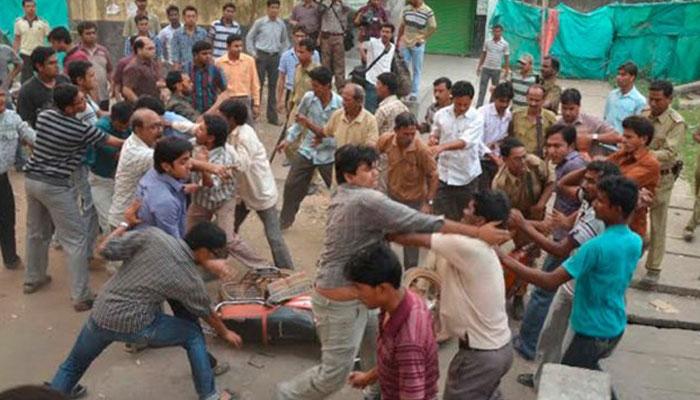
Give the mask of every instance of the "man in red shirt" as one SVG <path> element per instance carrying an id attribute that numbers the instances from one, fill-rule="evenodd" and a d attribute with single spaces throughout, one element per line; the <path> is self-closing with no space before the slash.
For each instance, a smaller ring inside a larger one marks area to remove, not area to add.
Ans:
<path id="1" fill-rule="evenodd" d="M 397 257 L 386 244 L 379 243 L 368 248 L 346 265 L 345 272 L 348 279 L 352 282 L 360 300 L 370 309 L 381 309 L 379 319 L 380 325 L 377 343 L 377 366 L 368 372 L 353 372 L 349 377 L 349 383 L 355 388 L 363 388 L 379 380 L 382 400 L 434 400 L 438 392 L 437 383 L 439 375 L 437 344 L 433 331 L 433 320 L 425 302 L 416 294 L 401 287 L 402 267 Z"/>
<path id="2" fill-rule="evenodd" d="M 69 31 L 64 27 L 56 27 L 49 33 L 48 38 L 52 48 L 57 52 L 64 52 L 65 56 L 63 60 L 63 72 L 66 76 L 68 73 L 70 63 L 80 60 L 81 61 L 89 61 L 88 55 L 76 45 L 72 44 L 72 39 Z"/>

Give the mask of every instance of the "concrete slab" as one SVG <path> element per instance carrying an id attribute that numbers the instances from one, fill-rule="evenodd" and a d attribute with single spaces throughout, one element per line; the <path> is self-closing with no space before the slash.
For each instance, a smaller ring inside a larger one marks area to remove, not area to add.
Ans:
<path id="1" fill-rule="evenodd" d="M 537 400 L 608 400 L 611 396 L 611 378 L 609 374 L 603 372 L 555 364 L 546 364 L 543 368 Z"/>
<path id="2" fill-rule="evenodd" d="M 667 253 L 664 258 L 662 264 L 663 271 L 656 288 L 657 291 L 676 295 L 700 297 L 700 264 L 697 258 Z M 632 287 L 639 288 L 643 288 L 638 284 L 647 271 L 642 267 L 638 267 L 635 273 L 635 277 L 632 283 Z"/>
<path id="3" fill-rule="evenodd" d="M 665 293 L 651 292 L 630 288 L 626 294 L 628 319 L 628 323 L 668 328 L 673 328 L 688 329 L 700 331 L 700 313 L 698 313 L 698 299 L 691 297 L 685 297 L 673 295 Z M 664 308 L 663 305 L 668 305 L 668 308 Z"/>
<path id="4" fill-rule="evenodd" d="M 690 400 L 700 400 L 700 380 L 696 379 L 700 374 L 700 332 L 671 329 L 659 329 L 651 327 L 629 325 L 619 345 L 611 357 L 603 362 L 603 369 L 611 374 L 614 388 L 620 400 L 657 399 Z"/>

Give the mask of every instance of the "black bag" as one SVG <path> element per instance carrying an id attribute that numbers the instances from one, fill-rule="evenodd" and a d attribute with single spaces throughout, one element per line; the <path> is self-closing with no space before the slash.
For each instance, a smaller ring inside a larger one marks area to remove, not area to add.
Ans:
<path id="1" fill-rule="evenodd" d="M 349 79 L 350 81 L 363 87 L 366 87 L 369 83 L 366 79 L 366 72 L 372 68 L 378 61 L 388 53 L 387 47 L 385 47 L 381 54 L 377 57 L 366 67 L 361 65 L 357 66 L 350 72 Z"/>
<path id="2" fill-rule="evenodd" d="M 410 94 L 412 89 L 412 82 L 411 73 L 406 63 L 401 55 L 400 51 L 395 51 L 391 66 L 391 72 L 397 75 L 398 81 L 398 85 L 397 96 L 402 97 L 406 96 Z"/>

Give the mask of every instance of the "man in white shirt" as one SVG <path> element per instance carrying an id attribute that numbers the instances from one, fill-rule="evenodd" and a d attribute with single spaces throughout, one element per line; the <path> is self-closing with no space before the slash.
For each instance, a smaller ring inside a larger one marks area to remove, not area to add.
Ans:
<path id="1" fill-rule="evenodd" d="M 390 239 L 403 245 L 419 246 L 432 249 L 438 255 L 437 272 L 441 279 L 440 319 L 448 336 L 459 338 L 459 350 L 450 363 L 443 399 L 450 400 L 457 399 L 484 400 L 499 398 L 498 387 L 501 379 L 509 370 L 513 361 L 513 353 L 506 309 L 504 274 L 495 251 L 484 241 L 460 235 L 434 233 L 430 234 L 411 234 L 399 235 Z M 464 211 L 464 223 L 480 227 L 491 222 L 506 223 L 510 212 L 510 202 L 502 192 L 477 192 Z"/>
<path id="2" fill-rule="evenodd" d="M 234 232 L 238 232 L 250 209 L 255 210 L 263 223 L 265 232 L 272 254 L 275 266 L 282 268 L 294 269 L 294 265 L 290 253 L 282 235 L 276 206 L 278 195 L 275 181 L 264 145 L 260 141 L 252 127 L 246 123 L 248 116 L 247 106 L 243 102 L 232 99 L 225 100 L 218 109 L 227 121 L 232 131 L 229 136 L 227 148 L 230 152 L 235 152 L 237 163 L 235 173 L 238 194 L 243 201 L 236 208 L 235 213 Z"/>
<path id="3" fill-rule="evenodd" d="M 500 161 L 499 142 L 508 135 L 508 127 L 512 118 L 512 114 L 510 110 L 510 104 L 514 95 L 510 82 L 504 82 L 497 85 L 492 94 L 491 98 L 493 101 L 477 109 L 481 114 L 484 121 L 484 131 L 481 152 L 481 162 L 482 173 L 479 179 L 479 186 L 480 190 L 487 190 L 491 188 L 492 181 L 497 172 Z"/>
<path id="4" fill-rule="evenodd" d="M 498 85 L 500 79 L 502 67 L 505 75 L 508 75 L 509 69 L 509 58 L 510 54 L 508 42 L 502 37 L 503 29 L 502 25 L 497 24 L 492 27 L 492 39 L 484 42 L 483 50 L 477 68 L 477 75 L 480 75 L 479 88 L 479 94 L 477 103 L 477 107 L 482 107 L 490 80 L 493 86 Z"/>
<path id="5" fill-rule="evenodd" d="M 391 71 L 391 62 L 394 56 L 395 50 L 395 46 L 391 41 L 394 35 L 395 28 L 390 22 L 382 25 L 380 36 L 379 38 L 372 37 L 368 41 L 361 43 L 360 52 L 362 59 L 369 68 L 366 70 L 365 77 L 367 83 L 364 88 L 366 92 L 365 103 L 365 108 L 372 113 L 378 108 L 378 100 L 376 90 L 377 77 L 383 73 Z"/>
<path id="6" fill-rule="evenodd" d="M 440 183 L 433 207 L 435 213 L 444 215 L 448 219 L 459 221 L 462 217 L 462 211 L 468 203 L 477 187 L 478 178 L 481 173 L 480 156 L 484 126 L 481 114 L 471 107 L 474 94 L 474 87 L 467 81 L 458 81 L 453 84 L 451 89 L 452 105 L 439 110 L 435 115 L 429 141 L 434 155 L 438 157 L 438 172 Z"/>

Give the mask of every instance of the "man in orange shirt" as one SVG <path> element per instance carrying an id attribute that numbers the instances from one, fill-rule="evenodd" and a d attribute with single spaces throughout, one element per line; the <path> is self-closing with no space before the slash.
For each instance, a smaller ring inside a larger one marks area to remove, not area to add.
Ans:
<path id="1" fill-rule="evenodd" d="M 243 53 L 243 39 L 241 35 L 233 34 L 227 38 L 228 53 L 220 57 L 216 60 L 215 65 L 223 72 L 227 85 L 227 89 L 219 96 L 218 103 L 230 98 L 244 102 L 248 108 L 249 114 L 253 119 L 257 120 L 260 113 L 260 84 L 254 58 L 248 55 Z M 219 104 L 215 104 L 212 108 L 216 109 Z"/>
<path id="2" fill-rule="evenodd" d="M 640 116 L 629 116 L 622 121 L 623 131 L 623 139 L 621 143 L 621 150 L 609 156 L 608 160 L 618 165 L 623 176 L 635 182 L 640 190 L 645 189 L 640 194 L 645 205 L 636 209 L 632 215 L 630 223 L 630 228 L 644 239 L 647 231 L 647 216 L 650 200 L 649 196 L 654 194 L 660 180 L 660 164 L 647 147 L 652 141 L 654 134 L 654 127 L 648 119 Z M 643 197 L 647 197 L 646 202 Z"/>

